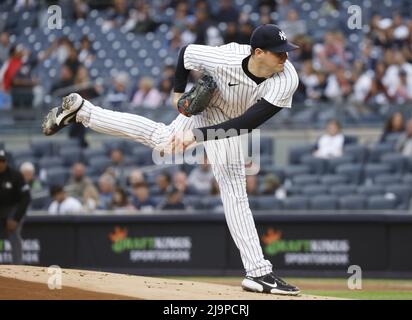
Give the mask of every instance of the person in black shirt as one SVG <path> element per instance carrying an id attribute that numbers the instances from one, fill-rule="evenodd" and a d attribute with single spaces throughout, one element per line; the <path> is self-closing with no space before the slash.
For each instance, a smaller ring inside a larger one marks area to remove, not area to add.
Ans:
<path id="1" fill-rule="evenodd" d="M 31 200 L 30 193 L 30 187 L 26 184 L 22 175 L 20 172 L 10 167 L 8 163 L 5 150 L 0 149 L 0 224 L 1 228 L 4 228 L 10 242 L 12 250 L 12 262 L 17 265 L 22 263 L 22 246 L 21 235 L 22 221 Z"/>

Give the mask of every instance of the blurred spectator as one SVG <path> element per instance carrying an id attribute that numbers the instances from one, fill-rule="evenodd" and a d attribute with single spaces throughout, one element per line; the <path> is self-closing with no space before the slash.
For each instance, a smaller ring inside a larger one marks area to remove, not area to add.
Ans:
<path id="1" fill-rule="evenodd" d="M 145 182 L 145 177 L 143 173 L 140 169 L 133 169 L 129 175 L 128 180 L 129 185 L 132 186 L 139 183 Z"/>
<path id="2" fill-rule="evenodd" d="M 89 9 L 87 1 L 83 0 L 74 0 L 73 4 L 74 8 L 73 15 L 74 20 L 82 19 L 86 19 L 89 11 Z"/>
<path id="3" fill-rule="evenodd" d="M 412 101 L 412 77 L 408 77 L 407 71 L 401 70 L 399 72 L 399 80 L 397 86 L 395 87 L 391 96 L 393 96 L 396 103 L 401 104 L 407 103 Z"/>
<path id="4" fill-rule="evenodd" d="M 86 168 L 84 164 L 80 162 L 76 162 L 72 167 L 71 171 L 71 175 L 65 189 L 69 195 L 76 198 L 80 200 L 84 197 L 84 193 L 87 188 L 96 189 L 91 179 L 86 174 Z"/>
<path id="5" fill-rule="evenodd" d="M 53 201 L 50 205 L 47 212 L 51 215 L 61 215 L 81 212 L 83 209 L 80 201 L 74 198 L 67 195 L 62 186 L 56 186 L 50 187 L 50 194 L 53 199 Z"/>
<path id="6" fill-rule="evenodd" d="M 161 204 L 160 209 L 165 210 L 185 210 L 185 205 L 182 200 L 183 196 L 183 193 L 176 188 L 174 187 L 168 191 L 167 198 L 166 202 L 162 205 Z"/>
<path id="7" fill-rule="evenodd" d="M 251 196 L 255 196 L 259 195 L 259 180 L 257 175 L 253 174 L 254 175 L 246 175 L 246 188 L 247 194 Z"/>
<path id="8" fill-rule="evenodd" d="M 176 172 L 173 178 L 173 186 L 183 194 L 186 195 L 190 195 L 197 194 L 196 190 L 190 186 L 189 187 L 188 178 L 186 172 L 182 171 L 177 171 L 179 172 Z"/>
<path id="9" fill-rule="evenodd" d="M 62 64 L 66 62 L 69 57 L 70 53 L 74 47 L 74 45 L 68 37 L 64 36 L 55 40 L 53 43 L 46 51 L 39 54 L 39 59 L 44 60 L 50 57 L 55 58 L 58 60 L 59 64 Z"/>
<path id="10" fill-rule="evenodd" d="M 123 151 L 119 149 L 113 149 L 110 156 L 111 158 L 111 163 L 109 168 L 108 169 L 112 174 L 116 180 L 117 183 L 122 186 L 126 186 L 128 179 L 128 165 L 125 159 L 125 157 Z"/>
<path id="11" fill-rule="evenodd" d="M 143 33 L 154 32 L 158 25 L 153 18 L 153 11 L 149 3 L 143 0 L 136 0 L 135 3 L 135 8 L 129 11 L 129 18 L 126 22 L 124 26 L 124 31 L 132 31 L 138 33 Z"/>
<path id="12" fill-rule="evenodd" d="M 171 187 L 171 179 L 172 181 L 171 175 L 167 172 L 163 172 L 157 176 L 156 181 L 156 186 L 154 190 L 153 189 L 153 194 L 158 195 L 165 195 Z"/>
<path id="13" fill-rule="evenodd" d="M 387 85 L 384 82 L 383 78 L 385 74 L 386 68 L 384 62 L 379 62 L 376 67 L 374 77 L 371 81 L 369 91 L 365 98 L 365 102 L 369 102 L 374 103 L 381 105 L 385 104 L 392 100 L 392 98 L 389 94 Z"/>
<path id="14" fill-rule="evenodd" d="M 188 2 L 183 0 L 184 1 L 180 1 L 179 0 L 177 4 L 176 3 L 175 16 L 172 22 L 174 24 L 174 28 L 175 27 L 182 29 L 186 26 L 189 13 L 189 7 Z"/>
<path id="15" fill-rule="evenodd" d="M 40 192 L 43 190 L 43 186 L 38 178 L 36 178 L 34 165 L 30 162 L 23 162 L 20 166 L 20 173 L 22 174 L 25 181 L 30 187 L 31 194 L 33 197 L 33 194 Z"/>
<path id="16" fill-rule="evenodd" d="M 9 53 L 11 48 L 10 40 L 10 36 L 8 32 L 6 31 L 4 31 L 0 33 L 0 65 L 1 65 L 7 61 L 9 57 Z"/>
<path id="17" fill-rule="evenodd" d="M 207 160 L 207 157 L 205 157 L 203 163 L 192 170 L 188 178 L 188 183 L 191 188 L 195 189 L 198 194 L 211 194 L 212 183 L 214 176 L 211 168 Z"/>
<path id="18" fill-rule="evenodd" d="M 403 114 L 400 112 L 394 112 L 389 118 L 386 122 L 385 124 L 384 131 L 381 137 L 380 142 L 385 142 L 388 136 L 392 134 L 396 134 L 403 133 L 405 129 L 405 122 Z"/>
<path id="19" fill-rule="evenodd" d="M 61 66 L 60 79 L 60 80 L 56 82 L 52 85 L 50 93 L 55 95 L 59 97 L 62 97 L 69 93 L 68 92 L 67 88 L 72 86 L 74 83 L 74 75 L 72 70 L 68 65 L 64 64 Z"/>
<path id="20" fill-rule="evenodd" d="M 341 125 L 337 120 L 330 120 L 327 125 L 327 132 L 319 138 L 317 145 L 317 149 L 314 153 L 314 156 L 321 158 L 331 158 L 338 157 L 342 156 L 343 152 L 343 147 L 345 138 L 342 132 Z"/>
<path id="21" fill-rule="evenodd" d="M 109 210 L 112 202 L 116 185 L 115 180 L 110 174 L 103 174 L 99 179 L 98 183 L 99 185 L 99 204 L 98 209 Z"/>
<path id="22" fill-rule="evenodd" d="M 173 82 L 169 79 L 165 78 L 167 79 L 162 79 L 159 86 L 159 92 L 161 97 L 161 101 L 160 105 L 166 105 L 170 103 L 171 98 L 171 94 L 173 90 Z"/>
<path id="23" fill-rule="evenodd" d="M 230 23 L 228 22 L 232 22 L 237 23 L 239 18 L 239 13 L 237 9 L 233 4 L 233 0 L 222 0 L 220 3 L 219 10 L 216 16 L 216 21 Z"/>
<path id="24" fill-rule="evenodd" d="M 223 45 L 223 39 L 220 34 L 220 32 L 214 25 L 210 16 L 210 9 L 207 1 L 201 0 L 197 2 L 195 12 L 195 20 L 196 18 L 195 27 L 196 39 L 194 43 L 207 45 L 214 46 Z"/>
<path id="25" fill-rule="evenodd" d="M 128 20 L 129 16 L 129 12 L 128 1 L 126 0 L 114 0 L 113 2 L 114 6 L 108 9 L 106 17 L 108 17 L 107 18 L 102 25 L 102 29 L 104 32 L 109 30 L 115 27 L 119 27 L 123 26 L 126 21 Z"/>
<path id="26" fill-rule="evenodd" d="M 133 185 L 132 198 L 132 203 L 134 207 L 138 210 L 145 212 L 151 211 L 155 209 L 157 207 L 157 203 L 155 202 L 153 198 L 151 198 L 148 184 L 145 182 L 144 182 Z"/>
<path id="27" fill-rule="evenodd" d="M 80 65 L 77 70 L 74 80 L 74 83 L 76 87 L 76 92 L 80 94 L 84 99 L 90 100 L 99 96 L 103 90 L 103 89 L 100 85 L 96 85 L 91 81 L 89 73 L 88 68 L 82 65 Z"/>
<path id="28" fill-rule="evenodd" d="M 94 50 L 92 46 L 92 44 L 88 36 L 86 35 L 82 37 L 81 42 L 80 50 L 78 55 L 78 59 L 80 63 L 84 64 L 85 66 L 89 67 L 96 58 Z"/>
<path id="29" fill-rule="evenodd" d="M 339 67 L 336 71 L 328 76 L 326 85 L 325 90 L 325 95 L 328 99 L 338 103 L 346 100 L 352 91 L 352 85 L 350 79 L 349 71 Z"/>
<path id="30" fill-rule="evenodd" d="M 23 60 L 25 53 L 23 46 L 15 46 L 10 49 L 9 55 L 10 57 L 2 67 L 1 76 L 2 87 L 5 92 L 10 92 L 13 84 L 13 81 L 24 62 Z"/>
<path id="31" fill-rule="evenodd" d="M 95 185 L 89 185 L 84 189 L 82 201 L 84 211 L 91 213 L 93 213 L 99 206 L 99 194 L 97 190 L 94 186 Z"/>
<path id="32" fill-rule="evenodd" d="M 124 72 L 119 72 L 113 79 L 113 87 L 109 92 L 106 98 L 107 102 L 114 108 L 120 108 L 123 103 L 128 101 L 129 99 L 129 94 L 128 89 L 129 81 L 130 81 L 128 73 Z"/>
<path id="33" fill-rule="evenodd" d="M 281 21 L 279 22 L 279 26 L 285 33 L 290 40 L 294 40 L 297 35 L 303 35 L 307 34 L 307 28 L 306 23 L 304 20 L 300 19 L 298 11 L 295 9 L 290 9 L 287 15 L 287 20 Z"/>
<path id="34" fill-rule="evenodd" d="M 135 209 L 134 208 L 130 203 L 127 193 L 123 188 L 121 188 L 117 187 L 113 195 L 112 201 L 109 208 L 115 212 L 119 213 L 127 211 L 131 211 Z"/>
<path id="35" fill-rule="evenodd" d="M 398 139 L 396 146 L 396 150 L 402 154 L 403 155 L 408 157 L 412 157 L 412 119 L 409 119 L 406 125 L 406 130 Z"/>
<path id="36" fill-rule="evenodd" d="M 238 37 L 237 42 L 241 44 L 249 44 L 250 42 L 250 38 L 254 29 L 254 28 L 253 24 L 247 21 L 247 22 L 241 24 L 240 26 L 239 33 Z"/>
<path id="37" fill-rule="evenodd" d="M 155 86 L 153 78 L 149 77 L 144 77 L 140 80 L 138 89 L 134 95 L 132 100 L 132 104 L 137 107 L 142 107 L 155 108 L 159 107 L 162 101 L 162 97 L 159 91 Z"/>
<path id="38" fill-rule="evenodd" d="M 341 32 L 332 32 L 330 31 L 325 34 L 323 43 L 319 43 L 315 45 L 313 49 L 315 54 L 314 61 L 316 70 L 321 70 L 327 72 L 333 71 L 335 67 L 340 66 L 346 68 L 348 65 L 349 56 L 346 50 L 346 45 L 345 38 Z"/>
<path id="39" fill-rule="evenodd" d="M 273 195 L 278 199 L 284 199 L 286 196 L 286 192 L 284 188 L 282 188 L 279 178 L 274 174 L 272 173 L 268 173 L 270 174 L 266 174 L 264 178 L 264 182 L 262 191 L 262 195 Z"/>

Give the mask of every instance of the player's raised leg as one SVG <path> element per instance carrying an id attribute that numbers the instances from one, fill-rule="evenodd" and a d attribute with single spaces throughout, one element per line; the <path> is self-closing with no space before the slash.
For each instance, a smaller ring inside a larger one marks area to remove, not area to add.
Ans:
<path id="1" fill-rule="evenodd" d="M 53 108 L 44 119 L 43 126 L 43 132 L 47 135 L 52 135 L 75 121 L 80 122 L 85 126 L 90 128 L 98 132 L 114 136 L 127 138 L 144 144 L 154 149 L 163 150 L 164 146 L 168 143 L 171 136 L 176 132 L 193 128 L 193 122 L 190 118 L 180 115 L 169 125 L 160 122 L 156 122 L 144 117 L 133 114 L 113 111 L 104 109 L 94 105 L 89 101 L 84 99 L 77 93 L 73 93 L 68 96 L 63 98 L 62 106 Z"/>

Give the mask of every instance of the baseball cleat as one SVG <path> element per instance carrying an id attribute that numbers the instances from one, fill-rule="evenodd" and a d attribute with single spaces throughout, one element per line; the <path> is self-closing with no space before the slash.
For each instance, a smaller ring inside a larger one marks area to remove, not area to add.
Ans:
<path id="1" fill-rule="evenodd" d="M 42 125 L 43 133 L 48 136 L 56 133 L 63 128 L 70 124 L 75 122 L 76 115 L 78 110 L 83 106 L 84 100 L 80 95 L 76 93 L 72 93 L 62 99 L 62 106 L 55 107 L 49 111 L 44 120 Z"/>
<path id="2" fill-rule="evenodd" d="M 298 295 L 300 292 L 299 288 L 296 287 L 287 283 L 279 277 L 275 276 L 273 272 L 266 275 L 259 277 L 251 277 L 247 276 L 242 282 L 242 288 L 247 291 L 276 294 L 283 295 Z"/>

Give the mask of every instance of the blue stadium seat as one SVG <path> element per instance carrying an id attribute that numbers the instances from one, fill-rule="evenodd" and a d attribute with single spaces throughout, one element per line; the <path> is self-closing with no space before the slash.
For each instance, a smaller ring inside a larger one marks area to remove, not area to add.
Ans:
<path id="1" fill-rule="evenodd" d="M 106 153 L 105 150 L 95 149 L 86 149 L 82 151 L 83 155 L 83 161 L 87 164 L 89 164 L 91 160 L 95 158 L 99 158 L 106 157 Z"/>
<path id="2" fill-rule="evenodd" d="M 380 195 L 373 195 L 368 198 L 367 205 L 367 209 L 372 210 L 391 210 L 396 209 L 396 199 L 392 198 L 384 197 Z"/>
<path id="3" fill-rule="evenodd" d="M 411 187 L 412 187 L 412 174 L 407 174 L 405 175 L 404 175 L 402 179 L 403 183 Z"/>
<path id="4" fill-rule="evenodd" d="M 66 139 L 62 141 L 54 141 L 52 146 L 54 155 L 58 155 L 62 150 L 69 149 L 80 148 L 80 145 L 78 140 L 72 139 Z"/>
<path id="5" fill-rule="evenodd" d="M 339 198 L 339 208 L 342 210 L 361 210 L 365 209 L 366 205 L 366 197 L 361 195 L 347 195 Z"/>
<path id="6" fill-rule="evenodd" d="M 361 164 L 355 163 L 357 164 L 343 164 L 338 166 L 335 170 L 337 174 L 347 177 L 348 181 L 354 184 L 359 184 L 362 178 L 363 167 Z"/>
<path id="7" fill-rule="evenodd" d="M 61 155 L 60 156 L 63 160 L 64 165 L 68 167 L 72 166 L 73 164 L 77 162 L 81 162 L 83 158 L 83 154 L 81 148 L 79 147 L 71 147 L 73 148 L 61 149 L 59 153 Z"/>
<path id="8" fill-rule="evenodd" d="M 60 157 L 52 157 L 47 156 L 42 158 L 38 162 L 40 170 L 41 169 L 47 169 L 55 167 L 63 167 L 63 159 Z"/>
<path id="9" fill-rule="evenodd" d="M 292 164 L 297 164 L 301 163 L 301 160 L 302 156 L 309 154 L 310 154 L 315 150 L 316 146 L 316 144 L 311 144 L 313 145 L 305 145 L 291 148 L 289 154 L 289 163 Z"/>
<path id="10" fill-rule="evenodd" d="M 301 175 L 297 175 L 293 177 L 293 184 L 299 185 L 300 186 L 304 186 L 310 184 L 317 184 L 319 181 L 319 175 L 308 174 L 305 174 Z"/>
<path id="11" fill-rule="evenodd" d="M 374 163 L 366 163 L 364 169 L 365 179 L 370 179 L 372 180 L 377 176 L 390 173 L 391 172 L 391 168 L 388 164 Z"/>
<path id="12" fill-rule="evenodd" d="M 309 174 L 310 170 L 310 169 L 308 166 L 304 165 L 288 165 L 283 168 L 284 173 L 286 178 L 292 178 L 297 175 L 308 174 Z"/>
<path id="13" fill-rule="evenodd" d="M 284 199 L 283 204 L 283 208 L 287 210 L 307 210 L 309 207 L 309 200 L 307 197 L 301 196 L 292 196 Z"/>
<path id="14" fill-rule="evenodd" d="M 328 192 L 328 187 L 325 185 L 319 184 L 317 185 L 307 185 L 302 188 L 302 194 L 306 196 L 312 196 L 322 194 L 327 194 Z"/>
<path id="15" fill-rule="evenodd" d="M 109 158 L 105 157 L 96 157 L 89 160 L 89 167 L 87 168 L 90 168 L 93 175 L 99 175 L 103 173 L 111 164 L 111 160 Z"/>
<path id="16" fill-rule="evenodd" d="M 408 167 L 408 158 L 400 154 L 394 153 L 388 153 L 390 154 L 385 154 L 381 156 L 381 163 L 389 165 L 391 168 L 392 172 L 401 173 L 406 172 Z"/>
<path id="17" fill-rule="evenodd" d="M 55 168 L 50 168 L 46 169 L 47 179 L 47 184 L 50 186 L 57 185 L 64 186 L 69 176 L 69 171 L 67 168 L 61 167 L 53 167 Z"/>
<path id="18" fill-rule="evenodd" d="M 279 210 L 283 208 L 283 202 L 273 196 L 258 196 L 254 198 L 254 199 L 256 203 L 256 209 L 261 210 Z"/>
<path id="19" fill-rule="evenodd" d="M 52 143 L 51 141 L 33 141 L 31 144 L 31 149 L 35 157 L 40 158 L 46 156 L 51 156 L 53 152 Z"/>
<path id="20" fill-rule="evenodd" d="M 313 210 L 334 210 L 338 208 L 338 201 L 336 196 L 330 195 L 319 195 L 312 197 L 310 201 L 310 208 Z"/>
<path id="21" fill-rule="evenodd" d="M 343 150 L 343 154 L 346 155 L 350 156 L 352 157 L 354 162 L 362 163 L 366 159 L 368 154 L 368 148 L 362 145 L 355 145 L 357 144 L 351 145 L 352 144 L 348 145 L 345 145 Z"/>
<path id="22" fill-rule="evenodd" d="M 341 196 L 356 194 L 357 190 L 357 186 L 353 184 L 345 184 L 343 185 L 336 185 L 330 186 L 330 190 L 329 190 L 332 195 Z"/>
<path id="23" fill-rule="evenodd" d="M 344 164 L 353 163 L 354 161 L 354 156 L 352 155 L 344 155 L 340 157 L 333 158 L 326 160 L 327 162 L 327 171 L 331 173 L 335 173 L 336 168 L 340 165 Z"/>
<path id="24" fill-rule="evenodd" d="M 384 186 L 376 185 L 368 185 L 366 186 L 359 186 L 357 190 L 358 194 L 367 196 L 378 195 L 382 196 L 385 194 L 385 190 Z"/>
<path id="25" fill-rule="evenodd" d="M 380 143 L 382 144 L 377 144 L 370 147 L 369 152 L 368 158 L 368 162 L 379 162 L 381 158 L 384 154 L 391 153 L 393 150 L 393 146 L 387 143 Z"/>
<path id="26" fill-rule="evenodd" d="M 384 174 L 376 176 L 375 175 L 374 182 L 374 183 L 383 186 L 388 186 L 386 185 L 401 183 L 402 179 L 402 176 L 398 175 L 390 174 Z"/>
<path id="27" fill-rule="evenodd" d="M 399 210 L 400 209 L 405 209 L 405 210 L 409 208 L 411 195 L 412 195 L 411 191 L 412 191 L 410 187 L 406 185 L 402 184 L 393 184 L 395 185 L 390 185 L 386 187 L 386 192 L 394 194 L 396 197 Z"/>
<path id="28" fill-rule="evenodd" d="M 326 172 L 327 168 L 327 160 L 313 156 L 314 155 L 304 155 L 301 159 L 301 163 L 308 166 L 310 169 L 311 173 L 318 174 L 322 174 Z"/>
<path id="29" fill-rule="evenodd" d="M 328 174 L 320 177 L 320 179 L 323 184 L 331 186 L 336 185 L 340 185 L 344 184 L 348 182 L 348 178 L 346 176 L 337 174 Z"/>

